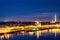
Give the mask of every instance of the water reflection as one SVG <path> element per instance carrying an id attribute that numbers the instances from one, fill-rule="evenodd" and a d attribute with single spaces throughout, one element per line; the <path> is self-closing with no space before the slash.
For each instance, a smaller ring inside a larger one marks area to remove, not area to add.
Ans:
<path id="1" fill-rule="evenodd" d="M 20 36 L 19 37 L 28 35 L 28 37 L 31 36 L 36 36 L 37 38 L 37 39 L 41 37 L 41 36 L 45 36 L 46 38 L 46 35 L 50 35 L 54 34 L 55 38 L 57 34 L 60 33 L 60 29 L 48 29 L 50 30 L 45 30 L 33 31 L 29 32 L 25 31 L 21 31 L 12 33 L 6 33 L 2 35 L 0 35 L 0 40 L 7 39 L 13 38 L 12 39 L 16 36 Z"/>
<path id="2" fill-rule="evenodd" d="M 3 40 L 3 38 L 10 39 L 8 38 L 12 37 L 12 34 L 3 34 L 5 35 L 0 35 L 0 39 Z"/>

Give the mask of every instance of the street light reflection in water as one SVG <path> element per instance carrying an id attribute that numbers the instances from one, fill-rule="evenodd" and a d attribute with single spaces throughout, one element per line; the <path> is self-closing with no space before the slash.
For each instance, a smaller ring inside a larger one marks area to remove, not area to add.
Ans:
<path id="1" fill-rule="evenodd" d="M 39 39 L 41 36 L 51 35 L 54 34 L 55 38 L 57 34 L 60 33 L 60 29 L 39 30 L 39 31 L 32 31 L 30 32 L 31 31 L 27 32 L 27 31 L 19 31 L 19 32 L 14 32 L 14 33 L 4 33 L 4 34 L 0 35 L 0 40 L 3 40 L 3 39 L 5 40 L 8 39 L 9 40 L 11 38 L 14 39 L 14 37 L 18 37 L 21 38 L 22 35 L 22 39 L 24 37 L 26 38 L 28 36 L 29 38 L 30 36 L 36 36 L 37 39 Z M 25 37 L 26 36 L 26 37 Z"/>

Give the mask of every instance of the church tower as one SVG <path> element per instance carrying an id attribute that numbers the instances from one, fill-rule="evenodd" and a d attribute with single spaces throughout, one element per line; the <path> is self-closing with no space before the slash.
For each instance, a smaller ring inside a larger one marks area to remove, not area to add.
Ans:
<path id="1" fill-rule="evenodd" d="M 57 21 L 57 16 L 55 12 L 53 20 L 52 19 L 51 23 L 56 23 Z"/>
<path id="2" fill-rule="evenodd" d="M 57 16 L 55 12 L 54 18 L 54 22 L 57 22 Z"/>

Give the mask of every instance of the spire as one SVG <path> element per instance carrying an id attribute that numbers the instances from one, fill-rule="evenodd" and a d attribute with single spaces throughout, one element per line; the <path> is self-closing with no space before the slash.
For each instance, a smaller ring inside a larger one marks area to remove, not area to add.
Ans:
<path id="1" fill-rule="evenodd" d="M 54 15 L 54 19 L 50 22 L 53 23 L 57 22 L 57 17 L 56 12 Z"/>
<path id="2" fill-rule="evenodd" d="M 54 22 L 57 22 L 57 17 L 55 12 L 54 18 Z"/>

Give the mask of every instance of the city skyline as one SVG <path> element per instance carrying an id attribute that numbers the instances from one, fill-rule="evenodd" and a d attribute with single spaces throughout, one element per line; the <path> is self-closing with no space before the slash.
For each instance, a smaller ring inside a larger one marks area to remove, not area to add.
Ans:
<path id="1" fill-rule="evenodd" d="M 60 40 L 60 0 L 0 0 L 0 40 Z"/>
<path id="2" fill-rule="evenodd" d="M 18 16 L 12 17 L 14 16 L 10 17 L 5 17 L 0 20 L 1 21 L 36 21 L 36 20 L 48 22 L 49 21 L 53 21 L 51 20 L 55 21 L 55 22 L 60 20 L 59 18 L 60 16 L 59 17 L 57 13 L 50 14 L 46 13 L 42 13 L 44 14 L 37 15 L 25 16 Z"/>

